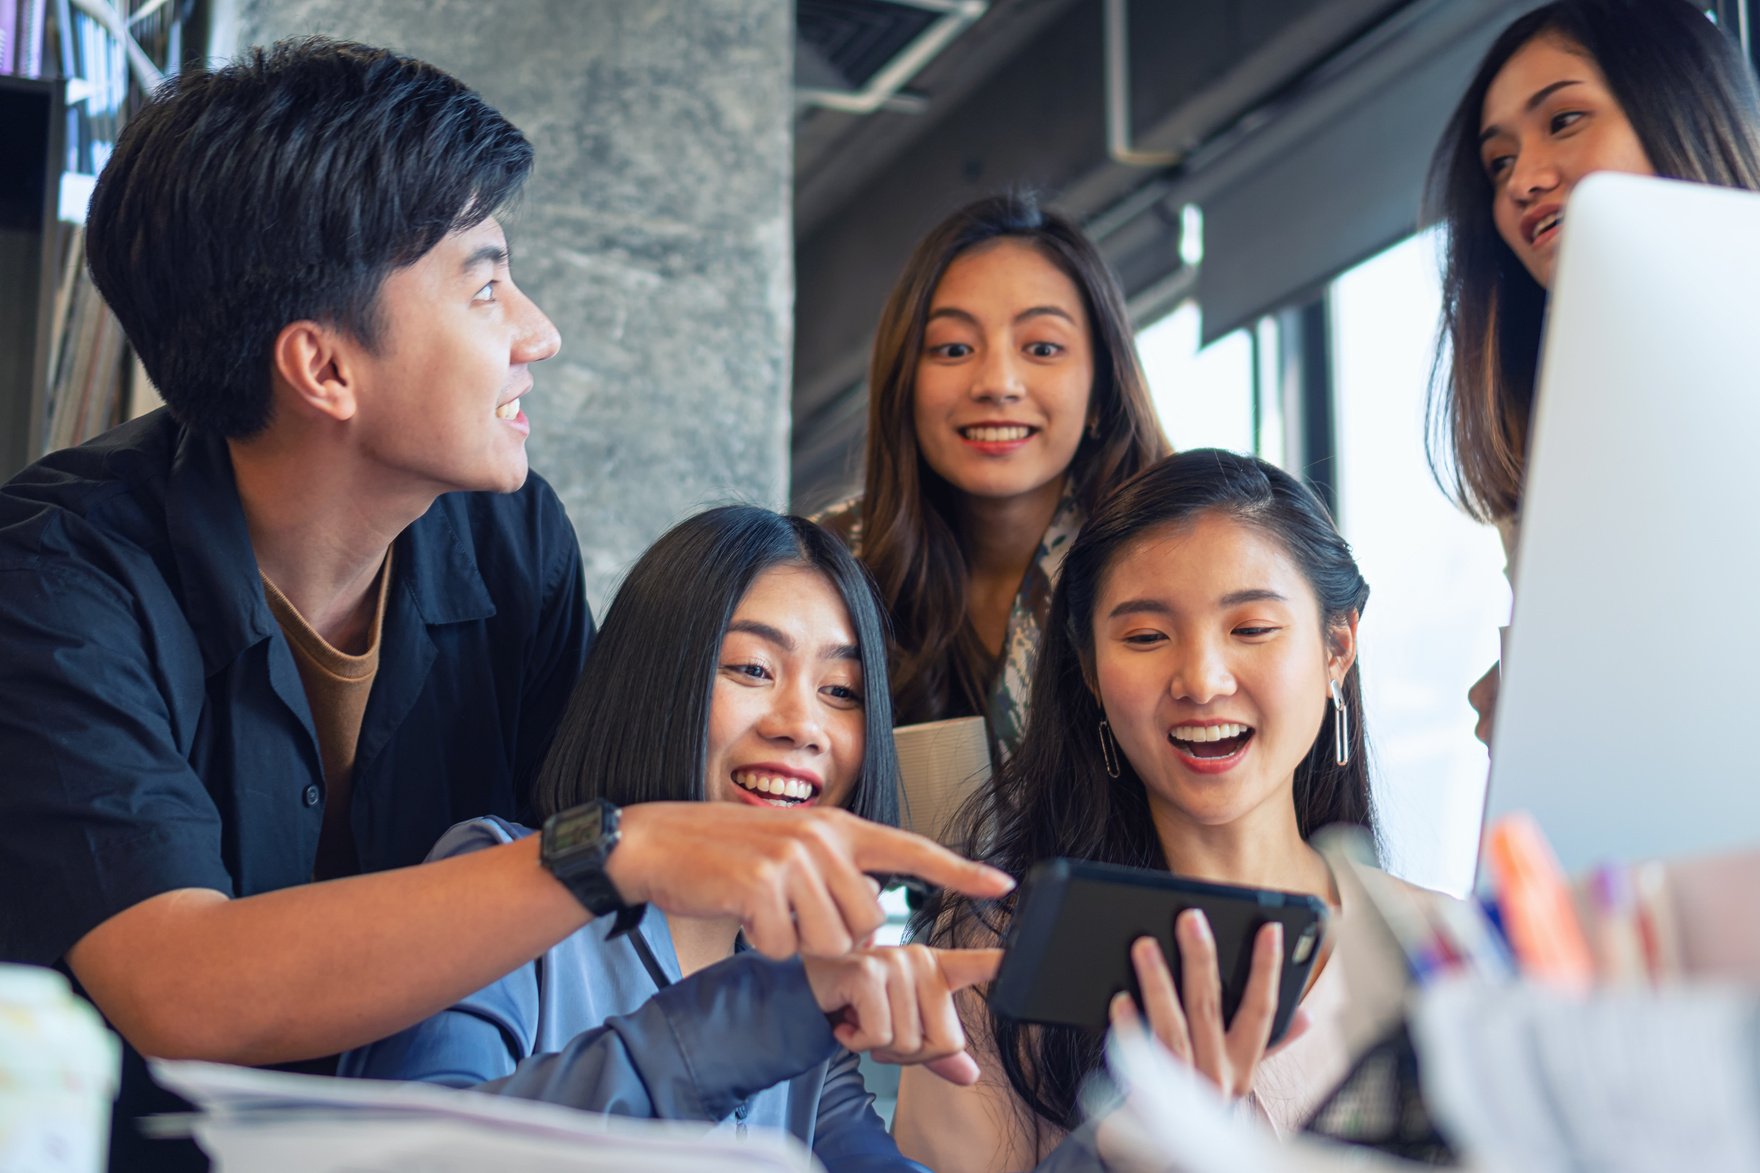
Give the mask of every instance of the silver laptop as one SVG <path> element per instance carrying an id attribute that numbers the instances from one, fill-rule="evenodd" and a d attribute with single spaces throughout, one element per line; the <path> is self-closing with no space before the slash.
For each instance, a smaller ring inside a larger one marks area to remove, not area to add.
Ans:
<path id="1" fill-rule="evenodd" d="M 1608 174 L 1589 177 L 1572 195 L 1546 335 L 1521 529 L 1515 602 L 1497 714 L 1486 819 L 1520 808 L 1535 815 L 1569 873 L 1599 862 L 1703 853 L 1760 844 L 1760 545 L 1760 195 L 1671 181 Z"/>

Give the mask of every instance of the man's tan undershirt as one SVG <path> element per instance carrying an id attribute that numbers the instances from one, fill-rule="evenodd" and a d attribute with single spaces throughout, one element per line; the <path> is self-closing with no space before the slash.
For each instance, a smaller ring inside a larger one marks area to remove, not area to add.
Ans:
<path id="1" fill-rule="evenodd" d="M 364 652 L 354 656 L 336 650 L 314 629 L 266 576 L 262 578 L 267 603 L 288 641 L 310 706 L 319 746 L 326 792 L 324 817 L 313 877 L 320 880 L 355 874 L 359 869 L 350 820 L 352 773 L 361 725 L 379 663 L 380 639 L 391 574 L 391 556 L 389 549 L 376 582 L 377 598 Z"/>

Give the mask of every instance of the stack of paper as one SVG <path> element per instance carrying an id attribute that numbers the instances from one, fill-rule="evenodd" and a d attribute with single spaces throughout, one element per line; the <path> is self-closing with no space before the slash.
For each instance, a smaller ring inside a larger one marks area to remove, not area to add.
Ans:
<path id="1" fill-rule="evenodd" d="M 334 1079 L 255 1070 L 208 1063 L 154 1061 L 157 1080 L 202 1109 L 193 1117 L 162 1118 L 156 1131 L 164 1135 L 191 1134 L 214 1161 L 216 1173 L 423 1173 L 475 1173 L 482 1170 L 519 1169 L 526 1173 L 615 1173 L 636 1169 L 668 1173 L 794 1173 L 821 1168 L 804 1145 L 788 1134 L 755 1129 L 742 1140 L 706 1136 L 702 1123 L 636 1120 L 584 1113 L 563 1107 L 423 1084 Z"/>

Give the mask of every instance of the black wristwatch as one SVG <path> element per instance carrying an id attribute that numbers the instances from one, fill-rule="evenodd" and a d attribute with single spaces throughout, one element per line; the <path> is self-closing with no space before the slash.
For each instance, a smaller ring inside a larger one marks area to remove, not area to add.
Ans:
<path id="1" fill-rule="evenodd" d="M 602 797 L 550 816 L 544 823 L 541 834 L 541 863 L 597 918 L 616 913 L 617 920 L 609 936 L 618 937 L 634 929 L 645 913 L 646 904 L 626 904 L 605 870 L 620 837 L 620 808 Z"/>

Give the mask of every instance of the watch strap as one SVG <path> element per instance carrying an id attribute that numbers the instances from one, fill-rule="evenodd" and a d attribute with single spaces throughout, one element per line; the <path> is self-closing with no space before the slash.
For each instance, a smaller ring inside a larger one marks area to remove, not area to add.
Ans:
<path id="1" fill-rule="evenodd" d="M 620 905 L 616 913 L 616 920 L 606 939 L 614 939 L 632 933 L 642 921 L 647 908 L 646 902 L 630 905 Z M 635 939 L 640 940 L 639 933 Z"/>

